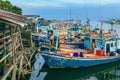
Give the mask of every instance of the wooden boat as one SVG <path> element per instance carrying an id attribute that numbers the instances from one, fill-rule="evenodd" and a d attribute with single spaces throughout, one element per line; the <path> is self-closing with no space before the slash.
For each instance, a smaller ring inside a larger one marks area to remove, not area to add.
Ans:
<path id="1" fill-rule="evenodd" d="M 45 51 L 43 55 L 43 53 L 41 53 L 46 62 L 50 68 L 62 68 L 71 67 L 71 68 L 86 67 L 96 65 L 107 63 L 112 62 L 119 60 L 120 60 L 120 56 L 119 55 L 115 56 L 110 57 L 112 56 L 97 56 L 92 54 L 90 55 L 85 54 L 87 55 L 83 57 L 74 57 L 68 56 L 65 54 L 66 55 L 60 54 L 58 54 L 54 53 L 56 54 L 51 54 L 47 52 L 45 54 Z"/>
<path id="2" fill-rule="evenodd" d="M 45 78 L 45 80 L 57 80 L 55 79 L 60 80 L 95 80 L 90 78 L 92 75 L 92 77 L 96 77 L 98 80 L 106 80 L 108 79 L 108 75 L 112 75 L 111 74 L 117 77 L 115 78 L 118 80 L 119 80 L 119 77 L 117 76 L 118 74 L 116 74 L 118 70 L 118 73 L 119 73 L 118 65 L 120 65 L 120 62 L 118 61 L 115 62 L 106 64 L 94 66 L 95 67 L 90 66 L 92 67 L 88 67 L 73 69 L 68 69 L 70 68 L 66 69 L 61 69 L 63 68 L 59 69 L 53 69 L 45 68 L 44 72 L 48 72 L 48 73 Z M 111 78 L 113 79 L 116 77 Z M 64 78 L 63 76 L 64 73 Z M 101 79 L 100 77 L 101 75 Z M 104 79 L 103 78 L 104 76 Z"/>
<path id="3" fill-rule="evenodd" d="M 98 33 L 91 31 L 88 33 L 86 35 L 84 39 L 84 43 L 80 43 L 78 47 L 76 49 L 75 46 L 77 45 L 74 45 L 60 44 L 59 48 L 55 48 L 57 49 L 54 51 L 49 50 L 51 49 L 47 50 L 41 51 L 41 54 L 45 60 L 45 61 L 49 67 L 54 68 L 64 68 L 68 67 L 72 68 L 81 67 L 85 67 L 97 65 L 108 63 L 120 60 L 120 40 L 117 34 L 114 30 L 109 31 L 111 32 L 103 33 L 101 30 L 100 33 Z"/>

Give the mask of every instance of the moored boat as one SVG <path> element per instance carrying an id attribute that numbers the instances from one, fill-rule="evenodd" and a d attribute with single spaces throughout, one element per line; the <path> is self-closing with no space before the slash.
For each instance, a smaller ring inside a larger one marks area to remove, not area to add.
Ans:
<path id="1" fill-rule="evenodd" d="M 46 62 L 50 68 L 65 68 L 69 67 L 72 68 L 85 67 L 97 65 L 103 64 L 116 61 L 120 60 L 120 56 L 113 56 L 111 57 L 109 56 L 104 57 L 100 56 L 102 57 L 98 56 L 95 56 L 91 55 L 93 56 L 81 57 L 83 58 L 79 57 L 73 57 L 65 56 L 58 54 L 54 55 L 56 54 L 49 54 L 51 55 L 46 54 L 42 54 L 42 55 L 44 58 Z"/>
<path id="2" fill-rule="evenodd" d="M 120 40 L 116 31 L 111 29 L 111 30 L 105 33 L 103 33 L 101 29 L 99 33 L 93 32 L 95 31 L 90 31 L 86 33 L 84 40 L 84 43 L 79 43 L 79 46 L 78 44 L 76 49 L 75 46 L 77 45 L 71 45 L 73 46 L 66 44 L 60 44 L 59 48 L 55 49 L 57 50 L 51 51 L 50 49 L 48 50 L 41 51 L 41 54 L 45 60 L 48 66 L 52 68 L 64 68 L 69 67 L 73 68 L 80 67 L 85 67 L 97 65 L 108 63 L 120 60 Z"/>

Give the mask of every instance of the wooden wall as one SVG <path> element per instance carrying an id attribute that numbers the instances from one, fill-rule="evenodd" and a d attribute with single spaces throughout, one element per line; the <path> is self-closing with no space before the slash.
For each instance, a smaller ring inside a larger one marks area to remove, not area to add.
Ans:
<path id="1" fill-rule="evenodd" d="M 16 24 L 11 23 L 6 21 L 0 20 L 0 66 L 1 64 L 0 69 L 0 73 L 1 79 L 6 79 L 4 78 L 9 77 L 7 76 L 13 73 L 11 73 L 14 67 L 14 64 L 18 64 L 17 62 L 19 61 L 16 61 L 20 59 L 18 59 L 21 53 L 21 48 L 22 50 L 21 46 L 22 46 L 21 40 L 20 27 Z"/>

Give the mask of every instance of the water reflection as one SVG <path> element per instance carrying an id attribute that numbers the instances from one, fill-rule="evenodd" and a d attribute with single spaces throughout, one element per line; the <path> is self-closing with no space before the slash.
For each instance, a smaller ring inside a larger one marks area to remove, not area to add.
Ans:
<path id="1" fill-rule="evenodd" d="M 45 68 L 45 67 L 41 70 L 48 73 L 47 74 L 44 79 L 45 80 L 120 80 L 120 61 L 118 61 L 116 62 L 110 63 L 102 65 L 95 66 L 83 68 L 73 69 L 69 68 L 63 69 L 53 69 Z"/>

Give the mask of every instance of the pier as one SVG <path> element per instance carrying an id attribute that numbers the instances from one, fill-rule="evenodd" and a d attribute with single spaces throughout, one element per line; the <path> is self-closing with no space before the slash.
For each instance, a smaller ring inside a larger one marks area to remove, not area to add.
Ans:
<path id="1" fill-rule="evenodd" d="M 0 80 L 7 80 L 5 79 L 18 80 L 25 79 L 25 74 L 32 73 L 31 64 L 30 65 L 32 54 L 35 53 L 35 49 L 30 47 L 29 48 L 28 47 L 29 51 L 28 53 L 25 47 L 24 48 L 22 41 L 23 43 L 21 36 L 21 32 L 20 28 L 24 26 L 25 25 L 27 24 L 24 21 L 24 17 L 20 15 L 15 14 L 7 11 L 1 10 L 0 11 L 0 66 L 1 64 L 0 69 Z"/>
<path id="2" fill-rule="evenodd" d="M 44 78 L 47 74 L 47 72 L 41 72 L 41 70 L 45 62 L 43 58 L 42 57 L 41 55 L 40 58 L 41 59 L 37 59 L 32 67 L 32 73 L 30 79 L 31 80 L 44 80 Z"/>

